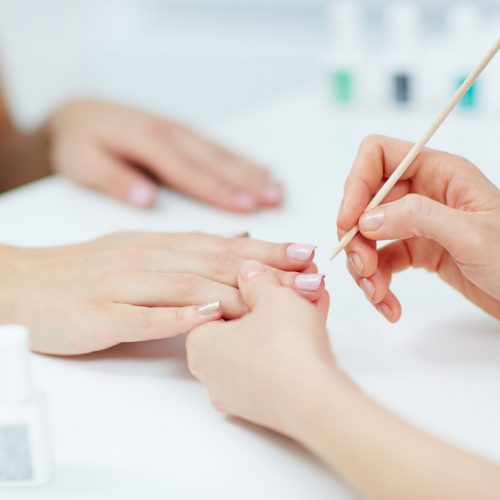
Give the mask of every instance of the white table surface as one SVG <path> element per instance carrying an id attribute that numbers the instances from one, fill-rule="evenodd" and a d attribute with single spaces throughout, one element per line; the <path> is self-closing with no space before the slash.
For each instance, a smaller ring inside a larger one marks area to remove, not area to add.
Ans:
<path id="1" fill-rule="evenodd" d="M 410 271 L 395 279 L 394 288 L 403 302 L 404 316 L 397 326 L 389 326 L 363 297 L 347 275 L 341 258 L 330 264 L 327 257 L 335 242 L 334 223 L 343 181 L 361 137 L 372 130 L 414 139 L 430 117 L 413 113 L 386 113 L 375 116 L 334 113 L 326 106 L 320 91 L 314 87 L 278 99 L 212 127 L 210 133 L 270 164 L 287 186 L 288 200 L 283 210 L 250 216 L 231 215 L 165 191 L 156 210 L 150 213 L 137 211 L 55 177 L 0 196 L 0 241 L 14 244 L 42 246 L 80 241 L 119 229 L 162 230 L 203 230 L 217 233 L 249 229 L 254 237 L 279 241 L 313 242 L 319 245 L 317 262 L 327 274 L 327 285 L 333 296 L 329 327 L 339 362 L 368 393 L 391 409 L 440 436 L 500 461 L 500 324 L 479 311 L 437 279 L 421 271 Z M 73 360 L 32 355 L 36 380 L 48 396 L 57 472 L 51 485 L 32 491 L 0 492 L 1 499 L 198 499 L 311 499 L 352 498 L 352 493 L 314 458 L 294 444 L 271 433 L 222 416 L 210 407 L 205 391 L 187 372 L 183 338 L 127 345 Z M 498 122 L 457 113 L 436 137 L 433 145 L 464 154 L 480 164 L 495 183 L 499 185 Z"/>

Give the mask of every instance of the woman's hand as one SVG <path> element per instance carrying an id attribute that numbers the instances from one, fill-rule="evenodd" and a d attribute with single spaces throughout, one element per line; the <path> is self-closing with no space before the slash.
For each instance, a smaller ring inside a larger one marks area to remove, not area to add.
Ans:
<path id="1" fill-rule="evenodd" d="M 401 309 L 399 302 L 389 287 L 392 275 L 409 267 L 423 267 L 439 276 L 484 310 L 495 317 L 500 319 L 500 190 L 493 184 L 472 164 L 463 158 L 442 152 L 426 149 L 417 158 L 380 207 L 363 215 L 364 210 L 374 195 L 399 164 L 411 147 L 410 143 L 382 136 L 371 136 L 363 141 L 345 186 L 344 196 L 337 221 L 340 237 L 358 223 L 360 231 L 346 249 L 348 269 L 357 283 L 376 307 L 390 322 L 400 319 Z M 376 240 L 398 240 L 376 251 Z"/>
<path id="2" fill-rule="evenodd" d="M 314 390 L 317 376 L 332 371 L 335 367 L 325 327 L 325 320 L 329 304 L 328 292 L 322 290 L 316 304 L 312 304 L 281 284 L 272 270 L 255 261 L 248 261 L 243 264 L 238 276 L 238 282 L 242 298 L 251 312 L 237 321 L 207 323 L 191 332 L 186 342 L 190 371 L 206 385 L 212 402 L 217 409 L 289 435 L 294 433 L 290 421 L 295 421 L 295 413 L 301 405 L 300 398 L 307 390 Z"/>
<path id="3" fill-rule="evenodd" d="M 315 307 L 281 285 L 271 271 L 257 262 L 244 263 L 238 278 L 241 293 L 251 312 L 240 319 L 228 322 L 219 321 L 205 324 L 192 331 L 187 340 L 188 361 L 191 372 L 206 385 L 213 404 L 219 410 L 267 427 L 293 438 L 320 458 L 345 480 L 364 498 L 391 500 L 431 498 L 450 500 L 475 498 L 482 499 L 497 498 L 500 486 L 500 466 L 444 443 L 399 419 L 368 399 L 348 377 L 337 368 L 330 350 L 324 323 L 325 312 L 328 306 L 328 295 L 323 291 Z"/>
<path id="4" fill-rule="evenodd" d="M 265 243 L 244 238 L 225 238 L 200 234 L 118 233 L 86 243 L 58 248 L 36 249 L 0 248 L 0 321 L 26 325 L 32 331 L 32 348 L 38 352 L 67 355 L 97 351 L 120 343 L 167 337 L 188 332 L 200 324 L 222 318 L 229 319 L 238 318 L 249 311 L 237 288 L 237 274 L 242 262 L 249 258 L 257 258 L 272 267 L 274 275 L 282 284 L 293 288 L 312 301 L 318 300 L 324 289 L 323 275 L 316 274 L 316 267 L 312 262 L 315 248 L 310 245 Z"/>
<path id="5" fill-rule="evenodd" d="M 157 193 L 156 181 L 211 204 L 236 212 L 251 212 L 263 207 L 274 207 L 280 205 L 282 198 L 281 189 L 271 178 L 267 171 L 253 162 L 239 156 L 210 141 L 177 122 L 115 104 L 83 99 L 69 102 L 55 111 L 46 124 L 49 140 L 49 159 L 56 170 L 81 183 L 103 191 L 127 203 L 144 208 L 154 205 Z"/>

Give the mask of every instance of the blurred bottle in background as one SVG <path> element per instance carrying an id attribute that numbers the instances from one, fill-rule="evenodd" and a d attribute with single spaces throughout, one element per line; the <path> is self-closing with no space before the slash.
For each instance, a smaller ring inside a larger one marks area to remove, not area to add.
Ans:
<path id="1" fill-rule="evenodd" d="M 425 2 L 401 1 L 378 2 L 375 9 L 377 15 L 373 17 L 374 4 L 347 2 L 336 0 L 330 3 L 328 11 L 329 38 L 325 61 L 329 94 L 334 106 L 358 108 L 368 111 L 375 111 L 388 106 L 400 109 L 438 110 L 464 80 L 485 52 L 500 35 L 500 4 L 493 16 L 490 11 L 481 10 L 476 3 L 449 3 L 438 10 Z M 490 113 L 500 113 L 500 64 L 495 60 L 460 102 L 460 109 Z"/>

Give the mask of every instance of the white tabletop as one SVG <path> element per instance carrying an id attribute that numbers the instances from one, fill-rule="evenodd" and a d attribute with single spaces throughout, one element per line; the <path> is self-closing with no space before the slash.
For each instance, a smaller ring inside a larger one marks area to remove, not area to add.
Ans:
<path id="1" fill-rule="evenodd" d="M 330 264 L 327 257 L 335 242 L 334 224 L 342 183 L 362 136 L 374 130 L 413 139 L 430 117 L 412 113 L 385 113 L 380 116 L 334 113 L 326 105 L 319 89 L 309 88 L 213 126 L 210 133 L 270 164 L 287 186 L 287 203 L 283 210 L 250 216 L 231 215 L 165 191 L 156 210 L 151 213 L 136 211 L 56 176 L 0 196 L 0 241 L 14 244 L 43 246 L 79 241 L 120 229 L 161 230 L 201 230 L 218 233 L 249 229 L 254 237 L 278 241 L 299 241 L 319 244 L 318 261 L 333 297 L 329 325 L 334 349 L 340 363 L 364 389 L 383 404 L 445 438 L 500 461 L 500 324 L 483 314 L 438 279 L 421 271 L 410 271 L 396 278 L 393 285 L 403 304 L 404 316 L 397 326 L 389 326 L 368 303 L 348 277 L 341 258 Z M 57 472 L 51 484 L 39 490 L 0 493 L 1 499 L 190 499 L 194 498 L 269 499 L 312 499 L 351 498 L 351 493 L 314 458 L 294 444 L 271 433 L 217 414 L 210 406 L 204 390 L 187 372 L 183 338 L 125 345 L 97 354 L 71 359 L 53 358 L 33 355 L 35 378 L 48 396 Z M 498 123 L 474 116 L 456 114 L 436 137 L 433 145 L 469 156 L 499 185 Z"/>

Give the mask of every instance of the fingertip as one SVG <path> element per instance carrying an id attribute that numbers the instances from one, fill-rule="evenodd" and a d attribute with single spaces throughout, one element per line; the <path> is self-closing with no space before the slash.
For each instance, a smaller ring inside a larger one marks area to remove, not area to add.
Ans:
<path id="1" fill-rule="evenodd" d="M 133 183 L 129 189 L 126 195 L 126 201 L 130 204 L 136 207 L 141 208 L 152 208 L 155 204 L 157 196 L 157 188 L 154 184 L 142 181 Z"/>
<path id="2" fill-rule="evenodd" d="M 239 271 L 239 279 L 243 282 L 249 281 L 254 277 L 266 273 L 266 268 L 261 262 L 253 260 L 248 260 L 243 263 Z"/>
<path id="3" fill-rule="evenodd" d="M 389 290 L 384 299 L 379 304 L 374 304 L 379 313 L 386 318 L 389 322 L 394 323 L 398 322 L 401 317 L 401 306 L 398 300 L 393 293 Z"/>
<path id="4" fill-rule="evenodd" d="M 275 207 L 281 205 L 283 198 L 283 191 L 281 185 L 275 183 L 271 183 L 263 188 L 260 192 L 259 201 L 262 206 L 271 207 Z"/>
<path id="5" fill-rule="evenodd" d="M 316 245 L 306 244 L 301 244 L 293 243 L 286 246 L 286 253 L 287 257 L 296 263 L 300 263 L 304 264 L 310 262 L 314 257 L 316 248 Z"/>

